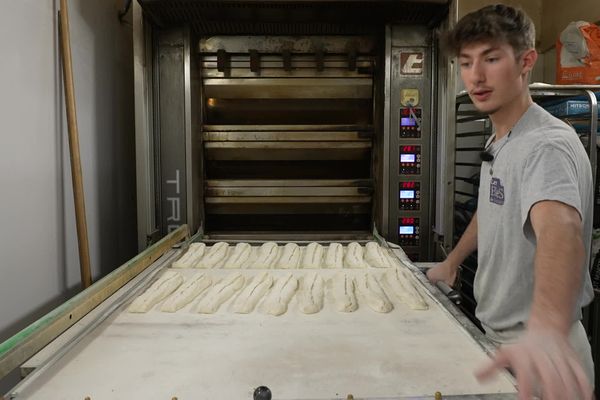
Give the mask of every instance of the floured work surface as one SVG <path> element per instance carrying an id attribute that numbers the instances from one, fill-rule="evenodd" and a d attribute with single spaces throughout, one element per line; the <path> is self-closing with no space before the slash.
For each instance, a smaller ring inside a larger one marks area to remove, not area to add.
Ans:
<path id="1" fill-rule="evenodd" d="M 432 396 L 437 390 L 446 395 L 501 393 L 514 393 L 515 389 L 509 378 L 503 375 L 486 385 L 479 384 L 473 376 L 473 370 L 488 359 L 480 347 L 428 292 L 423 291 L 430 309 L 424 311 L 412 310 L 395 300 L 392 312 L 378 313 L 370 310 L 359 293 L 359 307 L 355 312 L 343 313 L 336 311 L 330 297 L 326 296 L 323 310 L 315 314 L 304 314 L 299 309 L 297 294 L 293 297 L 285 314 L 278 316 L 267 315 L 258 309 L 249 314 L 231 313 L 235 296 L 222 305 L 215 314 L 193 313 L 194 301 L 175 313 L 160 312 L 160 302 L 148 312 L 140 314 L 126 312 L 132 298 L 59 360 L 18 393 L 20 399 L 76 399 L 88 396 L 92 399 L 122 398 L 191 399 L 251 399 L 254 388 L 265 384 L 272 390 L 274 399 L 320 399 L 343 398 L 351 392 L 355 398 L 391 398 L 403 396 Z M 270 270 L 275 279 L 291 273 L 301 278 L 307 271 Z M 210 270 L 205 272 L 218 279 L 228 277 L 233 270 Z M 336 271 L 311 269 L 329 280 Z M 195 269 L 179 269 L 187 279 L 200 271 Z M 261 271 L 244 270 L 239 272 L 246 278 L 257 276 Z M 365 270 L 344 271 L 356 277 Z"/>

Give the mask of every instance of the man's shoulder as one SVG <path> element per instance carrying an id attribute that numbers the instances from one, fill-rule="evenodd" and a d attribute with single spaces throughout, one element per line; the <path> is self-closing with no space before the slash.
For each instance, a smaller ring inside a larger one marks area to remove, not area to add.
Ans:
<path id="1" fill-rule="evenodd" d="M 555 117 L 539 105 L 534 104 L 532 109 L 528 116 L 529 120 L 527 124 L 529 128 L 525 136 L 536 144 L 536 148 L 540 148 L 548 146 L 560 149 L 570 149 L 575 145 L 582 146 L 577 134 L 573 128 L 563 121 Z"/>

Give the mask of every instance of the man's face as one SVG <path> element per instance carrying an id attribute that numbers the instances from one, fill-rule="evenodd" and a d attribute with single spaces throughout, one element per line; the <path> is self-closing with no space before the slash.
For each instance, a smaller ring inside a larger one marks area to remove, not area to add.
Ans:
<path id="1" fill-rule="evenodd" d="M 497 44 L 485 42 L 479 42 L 463 46 L 458 58 L 462 80 L 469 95 L 478 110 L 487 114 L 494 114 L 509 105 L 527 89 L 526 68 L 523 68 L 521 58 L 517 59 L 511 46 L 507 44 Z"/>

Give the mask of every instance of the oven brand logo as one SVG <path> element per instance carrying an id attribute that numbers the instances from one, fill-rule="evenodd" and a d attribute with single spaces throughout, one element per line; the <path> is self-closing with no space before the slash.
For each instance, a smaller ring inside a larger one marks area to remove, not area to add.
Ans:
<path id="1" fill-rule="evenodd" d="M 505 197 L 504 192 L 504 188 L 499 178 L 492 178 L 490 184 L 490 202 L 500 205 L 504 204 Z"/>
<path id="2" fill-rule="evenodd" d="M 400 56 L 401 74 L 406 75 L 422 75 L 423 69 L 424 56 L 422 52 L 402 52 Z"/>

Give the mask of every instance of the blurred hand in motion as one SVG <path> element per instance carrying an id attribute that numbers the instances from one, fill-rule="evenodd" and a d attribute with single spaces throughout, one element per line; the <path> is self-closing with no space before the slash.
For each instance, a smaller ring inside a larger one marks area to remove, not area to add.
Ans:
<path id="1" fill-rule="evenodd" d="M 567 336 L 551 330 L 527 330 L 517 343 L 501 346 L 491 360 L 474 374 L 481 382 L 493 377 L 503 368 L 510 368 L 517 380 L 519 400 L 529 400 L 539 395 L 544 400 L 589 400 L 594 398 L 593 390 L 579 359 L 569 342 Z"/>

